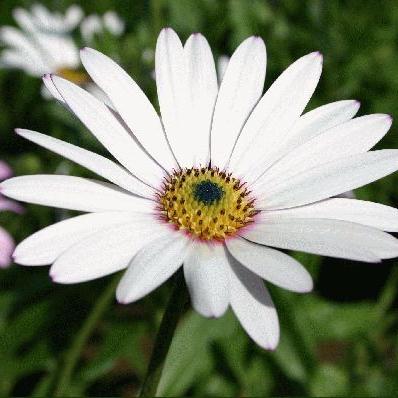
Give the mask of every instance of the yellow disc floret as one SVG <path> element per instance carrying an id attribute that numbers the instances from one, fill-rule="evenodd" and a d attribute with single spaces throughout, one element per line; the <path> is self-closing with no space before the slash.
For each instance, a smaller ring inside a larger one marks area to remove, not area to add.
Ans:
<path id="1" fill-rule="evenodd" d="M 216 168 L 193 168 L 176 171 L 164 181 L 162 192 L 158 196 L 159 208 L 164 220 L 175 225 L 179 229 L 184 230 L 197 238 L 204 240 L 222 240 L 234 234 L 241 228 L 251 223 L 257 212 L 254 206 L 254 199 L 250 197 L 250 193 L 240 180 L 227 173 Z"/>
<path id="2" fill-rule="evenodd" d="M 89 76 L 85 72 L 68 68 L 59 68 L 56 72 L 57 75 L 74 83 L 78 85 L 82 85 L 86 84 L 90 82 L 90 80 Z"/>

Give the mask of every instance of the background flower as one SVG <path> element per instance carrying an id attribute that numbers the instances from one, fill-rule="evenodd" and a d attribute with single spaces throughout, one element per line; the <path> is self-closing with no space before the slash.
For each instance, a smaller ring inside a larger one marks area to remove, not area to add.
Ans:
<path id="1" fill-rule="evenodd" d="M 2 227 L 0 227 L 0 268 L 5 268 L 10 265 L 12 261 L 11 256 L 13 252 L 15 247 L 15 243 L 13 239 L 9 233 Z M 22 213 L 22 207 L 15 202 L 10 200 L 6 198 L 0 194 L 0 214 L 5 211 L 10 211 L 16 213 Z M 11 169 L 7 163 L 0 161 L 0 181 L 10 178 L 13 174 Z"/>
<path id="2" fill-rule="evenodd" d="M 80 26 L 80 31 L 85 43 L 88 45 L 93 45 L 94 40 L 97 35 L 101 35 L 107 32 L 115 36 L 119 36 L 123 33 L 125 26 L 124 21 L 120 18 L 118 14 L 113 11 L 108 11 L 102 16 L 94 14 L 87 16 L 82 22 Z"/>
<path id="3" fill-rule="evenodd" d="M 71 33 L 76 27 L 81 20 L 83 12 L 81 8 L 77 6 L 72 6 L 63 14 L 56 12 L 51 12 L 47 8 L 40 4 L 34 4 L 29 11 L 22 8 L 15 8 L 13 11 L 13 16 L 19 27 L 3 26 L 0 31 L 0 40 L 2 44 L 8 47 L 1 54 L 0 62 L 3 67 L 19 68 L 34 76 L 41 76 L 45 73 L 53 71 L 70 70 L 76 70 L 79 65 L 78 48 L 73 39 Z"/>
<path id="4" fill-rule="evenodd" d="M 162 395 L 225 396 L 298 396 L 384 396 L 396 394 L 397 309 L 396 303 L 397 276 L 393 271 L 397 261 L 391 260 L 378 264 L 366 264 L 294 253 L 295 258 L 308 265 L 315 282 L 315 291 L 309 295 L 299 295 L 270 287 L 281 318 L 283 334 L 278 350 L 264 353 L 248 339 L 230 313 L 217 320 L 208 320 L 192 312 L 187 313 L 180 326 L 168 360 L 160 391 Z M 185 41 L 192 31 L 204 32 L 217 57 L 223 54 L 231 55 L 237 44 L 250 35 L 259 35 L 266 41 L 269 60 L 265 88 L 295 59 L 318 48 L 325 55 L 322 79 L 308 110 L 340 98 L 357 98 L 361 100 L 361 115 L 380 112 L 391 114 L 397 121 L 398 57 L 396 38 L 397 7 L 388 2 L 342 2 L 310 0 L 305 2 L 252 0 L 216 1 L 201 0 L 125 1 L 104 0 L 100 2 L 81 2 L 86 15 L 103 14 L 113 8 L 126 22 L 126 32 L 118 38 L 117 44 L 102 51 L 116 59 L 138 82 L 154 103 L 156 91 L 150 73 L 154 64 L 139 61 L 144 49 L 153 48 L 160 26 L 172 26 Z M 52 395 L 52 381 L 59 369 L 60 360 L 77 335 L 89 312 L 111 280 L 103 279 L 73 286 L 54 286 L 48 278 L 48 271 L 11 267 L 1 272 L 0 312 L 1 370 L 0 395 Z M 129 306 L 112 304 L 102 317 L 79 359 L 79 365 L 73 374 L 69 395 L 134 395 L 141 384 L 156 329 L 170 291 L 169 283 L 140 302 Z M 44 173 L 53 174 L 62 159 L 21 139 L 12 132 L 16 126 L 24 125 L 103 154 L 102 149 L 68 113 L 52 102 L 45 102 L 36 96 L 42 82 L 11 70 L 0 70 L 0 156 L 11 163 L 16 175 Z M 22 220 L 9 212 L 2 212 L 0 224 L 11 232 L 17 242 L 57 220 L 57 214 L 49 208 L 31 205 Z M 357 190 L 357 198 L 397 206 L 397 175 Z M 14 25 L 12 13 L 15 2 L 1 3 L 0 25 Z M 391 131 L 377 149 L 398 147 L 397 125 L 394 121 Z M 46 8 L 62 13 L 75 2 L 66 0 L 61 2 L 45 1 Z M 92 178 L 92 174 L 70 162 L 70 174 Z M 33 3 L 25 0 L 24 4 L 28 10 Z"/>
<path id="5" fill-rule="evenodd" d="M 113 11 L 108 11 L 101 17 L 94 14 L 84 18 L 84 12 L 80 6 L 72 5 L 63 13 L 51 11 L 43 5 L 36 3 L 29 10 L 22 8 L 15 8 L 12 13 L 19 29 L 11 26 L 4 26 L 0 28 L 0 43 L 7 47 L 0 54 L 0 67 L 21 69 L 26 73 L 33 76 L 40 77 L 47 73 L 56 73 L 90 89 L 90 80 L 86 74 L 82 73 L 79 55 L 79 48 L 85 45 L 95 45 L 101 49 L 104 34 L 108 34 L 107 41 L 111 37 L 119 37 L 124 31 L 124 21 Z M 82 38 L 76 38 L 73 32 L 79 27 Z M 42 93 L 45 98 L 50 98 L 48 91 L 43 87 Z M 100 90 L 96 90 L 95 95 L 104 98 Z"/>

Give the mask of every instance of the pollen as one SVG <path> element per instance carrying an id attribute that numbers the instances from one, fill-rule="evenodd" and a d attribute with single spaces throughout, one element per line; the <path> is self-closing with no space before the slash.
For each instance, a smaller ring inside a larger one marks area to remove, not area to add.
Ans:
<path id="1" fill-rule="evenodd" d="M 213 240 L 222 241 L 228 237 L 236 234 L 238 230 L 253 222 L 255 216 L 258 212 L 255 208 L 255 202 L 245 184 L 230 174 L 215 168 L 188 168 L 176 171 L 164 180 L 162 189 L 157 198 L 159 211 L 163 220 L 174 225 L 177 229 L 185 231 L 195 238 L 208 241 Z"/>
<path id="2" fill-rule="evenodd" d="M 78 85 L 82 85 L 86 84 L 90 82 L 90 78 L 89 77 L 85 72 L 68 68 L 59 68 L 56 73 L 57 75 Z"/>

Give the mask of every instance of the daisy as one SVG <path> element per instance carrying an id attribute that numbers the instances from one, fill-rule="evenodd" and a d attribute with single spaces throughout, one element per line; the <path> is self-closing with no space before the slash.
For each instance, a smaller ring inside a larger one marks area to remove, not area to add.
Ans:
<path id="1" fill-rule="evenodd" d="M 398 231 L 398 210 L 377 203 L 333 197 L 381 178 L 398 169 L 398 150 L 369 151 L 391 127 L 391 116 L 378 114 L 354 118 L 359 106 L 358 101 L 348 100 L 332 103 L 302 114 L 315 89 L 321 74 L 322 56 L 317 51 L 302 57 L 287 68 L 262 96 L 267 61 L 265 45 L 259 37 L 249 37 L 233 53 L 219 88 L 212 51 L 201 34 L 193 34 L 184 45 L 172 29 L 164 29 L 159 36 L 156 49 L 156 79 L 161 117 L 133 79 L 108 57 L 92 49 L 84 48 L 81 53 L 82 63 L 93 80 L 108 96 L 114 106 L 112 110 L 78 86 L 58 76 L 44 77 L 68 107 L 108 150 L 115 160 L 111 160 L 57 139 L 30 130 L 16 130 L 19 135 L 86 167 L 109 181 L 57 175 L 38 175 L 17 177 L 1 183 L 2 194 L 27 202 L 87 212 L 43 229 L 23 241 L 14 252 L 15 263 L 30 266 L 52 264 L 50 275 L 57 283 L 75 283 L 90 280 L 127 268 L 116 291 L 118 301 L 127 304 L 142 298 L 168 279 L 182 266 L 193 307 L 205 317 L 221 317 L 230 306 L 245 330 L 256 343 L 267 349 L 275 349 L 279 338 L 278 316 L 263 280 L 295 292 L 309 292 L 313 286 L 311 276 L 299 262 L 278 249 L 297 250 L 323 255 L 368 262 L 378 262 L 398 255 L 398 240 L 383 231 Z"/>
<path id="2" fill-rule="evenodd" d="M 72 6 L 63 14 L 50 11 L 40 4 L 34 4 L 30 11 L 17 7 L 13 12 L 13 16 L 19 27 L 3 26 L 0 31 L 0 42 L 9 48 L 4 49 L 1 55 L 0 64 L 4 67 L 21 69 L 26 73 L 33 76 L 40 77 L 45 73 L 53 72 L 66 77 L 80 83 L 83 78 L 77 71 L 80 65 L 79 51 L 72 37 L 71 33 L 80 22 L 83 16 L 82 9 L 78 6 Z"/>
<path id="3" fill-rule="evenodd" d="M 11 256 L 14 250 L 15 246 L 14 240 L 6 230 L 0 227 L 0 268 L 7 268 L 11 263 Z M 5 211 L 10 211 L 18 213 L 22 213 L 22 208 L 16 203 L 5 198 L 0 194 L 0 212 Z M 12 171 L 10 167 L 4 162 L 0 160 L 0 182 L 12 176 Z"/>
<path id="4" fill-rule="evenodd" d="M 68 8 L 64 15 L 57 12 L 51 12 L 39 3 L 32 6 L 30 12 L 21 8 L 16 8 L 13 13 L 14 17 L 20 29 L 9 26 L 0 27 L 0 43 L 8 47 L 2 51 L 0 58 L 0 67 L 20 69 L 31 76 L 40 77 L 47 73 L 54 73 L 84 87 L 101 100 L 107 101 L 102 91 L 92 83 L 88 75 L 82 71 L 79 53 L 79 43 L 72 37 L 72 32 L 80 25 L 83 43 L 90 44 L 95 34 L 103 33 L 104 29 L 113 35 L 118 36 L 124 32 L 124 22 L 112 11 L 106 12 L 101 20 L 98 16 L 99 31 L 98 26 L 93 30 L 93 16 L 88 17 L 82 21 L 84 11 L 78 6 L 74 5 Z M 44 98 L 53 98 L 43 86 L 42 94 Z"/>

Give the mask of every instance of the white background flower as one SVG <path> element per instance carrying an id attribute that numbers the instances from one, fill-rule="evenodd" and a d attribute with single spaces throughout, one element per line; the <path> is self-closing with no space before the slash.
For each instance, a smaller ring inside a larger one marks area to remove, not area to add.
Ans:
<path id="1" fill-rule="evenodd" d="M 120 36 L 124 32 L 125 26 L 124 22 L 115 11 L 108 11 L 102 16 L 94 14 L 87 16 L 82 22 L 80 26 L 81 34 L 86 44 L 92 43 L 96 35 L 102 34 L 106 31 L 115 36 Z"/>
<path id="2" fill-rule="evenodd" d="M 30 11 L 20 8 L 15 9 L 13 15 L 20 28 L 20 29 L 8 26 L 2 27 L 0 31 L 0 42 L 9 48 L 2 51 L 0 62 L 3 67 L 19 68 L 23 70 L 27 73 L 34 76 L 41 76 L 46 73 L 55 72 L 61 69 L 70 69 L 74 70 L 78 68 L 80 64 L 78 47 L 74 42 L 70 33 L 79 23 L 82 19 L 83 13 L 79 6 L 71 6 L 63 15 L 57 12 L 51 12 L 39 3 L 32 6 Z"/>
<path id="3" fill-rule="evenodd" d="M 398 256 L 398 241 L 384 231 L 398 231 L 398 210 L 383 205 L 359 200 L 333 197 L 381 178 L 398 169 L 398 150 L 368 151 L 390 130 L 391 118 L 387 115 L 370 115 L 354 118 L 359 108 L 358 101 L 346 100 L 319 107 L 301 116 L 318 83 L 322 66 L 322 56 L 318 53 L 307 54 L 288 67 L 262 96 L 266 64 L 266 53 L 263 41 L 255 36 L 245 40 L 233 53 L 219 89 L 211 50 L 203 36 L 194 33 L 183 47 L 175 32 L 166 28 L 160 34 L 156 50 L 156 74 L 161 120 L 145 95 L 131 78 L 109 58 L 94 50 L 84 49 L 81 55 L 83 64 L 93 80 L 110 98 L 114 111 L 76 85 L 56 76 L 46 78 L 53 91 L 109 151 L 120 164 L 96 154 L 42 134 L 27 130 L 18 130 L 18 134 L 86 167 L 111 183 L 69 176 L 43 175 L 17 177 L 1 184 L 2 192 L 7 196 L 28 202 L 81 211 L 89 213 L 50 226 L 28 238 L 19 245 L 14 254 L 16 263 L 30 266 L 52 264 L 50 274 L 57 283 L 74 283 L 96 278 L 128 267 L 117 289 L 117 299 L 124 304 L 140 299 L 165 281 L 183 264 L 185 277 L 194 308 L 204 316 L 219 317 L 231 306 L 247 333 L 263 348 L 274 349 L 280 337 L 277 314 L 262 279 L 296 292 L 306 292 L 312 289 L 312 277 L 298 261 L 273 248 L 299 250 L 322 255 L 371 262 Z M 247 203 L 247 224 L 238 226 L 233 202 L 225 202 L 227 213 L 218 217 L 235 216 L 227 226 L 233 231 L 220 240 L 219 219 L 209 233 L 199 230 L 200 221 L 211 224 L 210 209 L 221 204 L 221 194 L 206 197 L 206 191 L 185 190 L 186 181 L 195 181 L 196 175 L 216 175 L 208 178 L 212 189 L 220 188 L 224 195 L 232 187 L 229 179 L 236 178 L 248 185 L 233 187 Z M 196 206 L 188 224 L 184 220 L 187 203 Z M 175 214 L 164 206 L 166 196 Z M 206 238 L 217 235 L 217 242 Z M 173 177 L 180 185 L 172 186 Z M 230 178 L 220 170 L 233 174 Z"/>
<path id="4" fill-rule="evenodd" d="M 36 77 L 40 77 L 46 74 L 53 73 L 60 75 L 84 87 L 98 98 L 106 102 L 106 98 L 103 92 L 96 86 L 90 82 L 88 76 L 80 71 L 81 67 L 79 52 L 80 43 L 72 36 L 72 32 L 79 26 L 84 44 L 92 44 L 95 35 L 103 35 L 105 31 L 115 36 L 120 36 L 124 30 L 124 23 L 114 11 L 108 11 L 101 17 L 93 14 L 83 19 L 83 11 L 80 6 L 74 5 L 69 7 L 64 14 L 57 12 L 52 12 L 40 4 L 34 4 L 29 11 L 22 8 L 16 8 L 12 14 L 20 29 L 9 26 L 0 27 L 0 43 L 8 47 L 0 54 L 0 67 L 21 69 L 26 73 Z M 45 87 L 43 87 L 42 94 L 45 99 L 51 97 Z"/>

